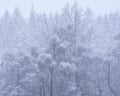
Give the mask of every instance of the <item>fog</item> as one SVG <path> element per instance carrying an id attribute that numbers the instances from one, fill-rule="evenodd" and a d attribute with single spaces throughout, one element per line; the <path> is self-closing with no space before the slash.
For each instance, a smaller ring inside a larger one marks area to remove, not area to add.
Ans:
<path id="1" fill-rule="evenodd" d="M 120 13 L 119 0 L 75 0 L 61 0 L 0 0 L 0 96 L 120 96 Z"/>
<path id="2" fill-rule="evenodd" d="M 56 11 L 60 12 L 62 8 L 63 8 L 66 3 L 70 3 L 71 4 L 75 1 L 79 3 L 82 8 L 90 7 L 94 12 L 95 15 L 102 14 L 100 15 L 104 14 L 108 14 L 109 12 L 113 12 L 120 11 L 120 5 L 119 7 L 120 1 L 120 0 L 0 0 L 0 15 L 4 15 L 3 14 L 5 10 L 9 10 L 12 13 L 14 9 L 15 6 L 19 7 L 21 10 L 24 16 L 29 16 L 29 13 L 31 9 L 31 6 L 35 6 L 34 7 L 38 13 L 44 13 L 48 14 L 51 13 L 55 13 Z"/>

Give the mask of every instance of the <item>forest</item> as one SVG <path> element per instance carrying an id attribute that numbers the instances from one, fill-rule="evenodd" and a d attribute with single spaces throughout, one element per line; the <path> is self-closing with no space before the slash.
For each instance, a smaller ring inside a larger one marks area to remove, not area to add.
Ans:
<path id="1" fill-rule="evenodd" d="M 28 18 L 23 16 L 19 8 L 15 8 L 13 13 L 11 15 L 8 10 L 0 18 L 0 96 L 120 96 L 120 49 L 120 12 L 111 13 L 104 15 L 95 16 L 93 11 L 89 8 L 84 9 L 80 7 L 78 3 L 74 2 L 72 5 L 66 4 L 60 12 L 53 14 L 38 14 L 32 6 L 30 14 Z"/>

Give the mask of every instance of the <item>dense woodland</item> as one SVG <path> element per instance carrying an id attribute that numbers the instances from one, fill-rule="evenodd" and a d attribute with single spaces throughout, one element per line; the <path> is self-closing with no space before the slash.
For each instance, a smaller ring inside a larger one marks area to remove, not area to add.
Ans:
<path id="1" fill-rule="evenodd" d="M 120 96 L 120 48 L 120 13 L 111 13 L 106 15 L 100 16 L 94 16 L 94 13 L 89 9 L 82 9 L 76 2 L 71 6 L 67 3 L 60 13 L 51 14 L 49 15 L 43 14 L 39 14 L 35 12 L 34 8 L 31 9 L 30 18 L 25 18 L 20 12 L 19 8 L 15 8 L 13 14 L 10 14 L 7 10 L 5 13 L 0 19 L 0 66 L 0 96 Z"/>

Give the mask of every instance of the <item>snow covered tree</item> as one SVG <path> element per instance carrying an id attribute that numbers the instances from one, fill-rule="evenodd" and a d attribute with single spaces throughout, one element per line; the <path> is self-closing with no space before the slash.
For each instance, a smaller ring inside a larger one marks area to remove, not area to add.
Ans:
<path id="1" fill-rule="evenodd" d="M 9 55 L 6 54 L 6 56 L 8 59 L 9 60 L 5 59 L 3 62 L 3 69 L 5 66 L 5 69 L 3 71 L 5 70 L 5 85 L 3 87 L 2 94 L 4 95 L 1 96 L 4 96 L 5 93 L 6 95 L 7 96 L 27 96 L 25 95 L 30 96 L 32 96 L 32 94 L 37 94 L 33 92 L 36 92 L 34 91 L 30 91 L 32 90 L 36 90 L 33 88 L 37 88 L 36 87 L 35 85 L 37 84 L 32 85 L 32 83 L 35 83 L 36 79 L 36 72 L 37 74 L 36 70 L 37 72 L 35 65 L 33 64 L 28 56 L 20 55 L 22 56 L 18 56 L 14 57 L 16 56 L 9 54 L 11 55 L 7 54 Z M 9 65 L 6 65 L 7 64 Z"/>

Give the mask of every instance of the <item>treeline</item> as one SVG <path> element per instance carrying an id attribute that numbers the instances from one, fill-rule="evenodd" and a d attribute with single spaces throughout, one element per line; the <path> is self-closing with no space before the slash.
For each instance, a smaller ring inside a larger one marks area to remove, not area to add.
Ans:
<path id="1" fill-rule="evenodd" d="M 48 16 L 44 14 L 37 14 L 33 7 L 29 18 L 24 18 L 21 14 L 18 8 L 15 8 L 13 15 L 9 15 L 9 11 L 6 11 L 4 16 L 1 17 L 0 22 L 0 47 L 1 53 L 0 78 L 0 96 L 119 96 L 120 92 L 120 77 L 119 79 L 120 69 L 119 61 L 120 56 L 119 52 L 120 40 L 120 13 L 112 13 L 108 15 L 95 17 L 90 9 L 83 10 L 76 2 L 72 6 L 66 5 L 63 9 L 61 13 L 52 14 Z"/>

